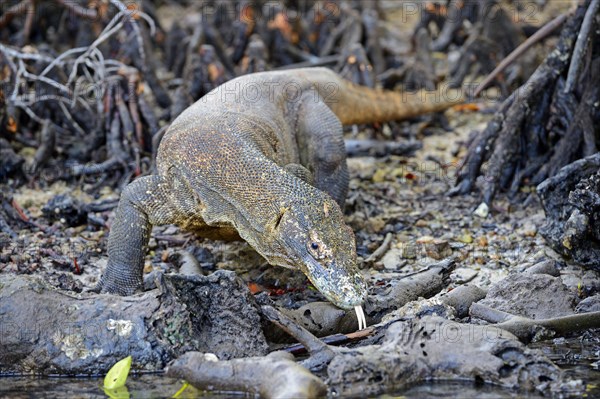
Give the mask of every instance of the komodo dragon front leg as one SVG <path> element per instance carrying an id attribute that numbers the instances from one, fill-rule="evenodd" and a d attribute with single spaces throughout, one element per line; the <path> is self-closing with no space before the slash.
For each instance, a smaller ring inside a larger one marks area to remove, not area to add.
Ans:
<path id="1" fill-rule="evenodd" d="M 183 224 L 187 221 L 192 223 L 197 217 L 199 206 L 197 199 L 179 177 L 169 174 L 168 179 L 158 175 L 153 175 L 142 177 L 129 184 L 122 193 L 119 205 L 110 234 L 108 246 L 108 264 L 94 291 L 112 293 L 122 295 L 132 295 L 143 286 L 143 274 L 144 260 L 151 231 L 153 225 L 176 224 Z"/>
<path id="2" fill-rule="evenodd" d="M 175 221 L 175 211 L 169 203 L 159 199 L 167 197 L 167 185 L 163 178 L 155 174 L 137 179 L 126 187 L 122 194 L 113 226 L 110 233 L 108 251 L 109 259 L 107 267 L 95 289 L 101 291 L 123 295 L 131 295 L 143 285 L 142 281 L 144 260 L 152 225 L 159 224 L 167 224 Z M 130 267 L 122 267 L 122 265 L 130 265 Z"/>

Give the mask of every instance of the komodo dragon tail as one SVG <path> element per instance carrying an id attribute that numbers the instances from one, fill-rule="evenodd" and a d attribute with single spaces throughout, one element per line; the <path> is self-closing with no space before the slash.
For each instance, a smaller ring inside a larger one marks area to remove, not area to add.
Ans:
<path id="1" fill-rule="evenodd" d="M 429 113 L 442 111 L 465 101 L 464 93 L 457 89 L 442 88 L 435 91 L 400 92 L 370 88 L 357 85 L 340 77 L 331 71 L 325 69 L 325 73 L 313 73 L 305 77 L 313 83 L 324 100 L 344 125 L 392 121 L 406 119 Z"/>

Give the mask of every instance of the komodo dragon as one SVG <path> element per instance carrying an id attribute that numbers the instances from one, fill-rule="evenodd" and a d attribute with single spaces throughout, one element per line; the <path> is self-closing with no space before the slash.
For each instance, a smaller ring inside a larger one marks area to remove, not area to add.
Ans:
<path id="1" fill-rule="evenodd" d="M 172 123 L 159 146 L 157 157 L 158 174 L 138 178 L 123 191 L 110 234 L 108 246 L 108 265 L 96 287 L 97 291 L 129 295 L 141 289 L 145 251 L 152 225 L 174 224 L 210 239 L 244 239 L 271 264 L 301 270 L 325 297 L 340 308 L 356 310 L 358 318 L 366 325 L 361 307 L 367 295 L 366 284 L 357 267 L 354 233 L 344 222 L 342 209 L 347 192 L 349 179 L 346 162 L 342 125 L 404 119 L 428 112 L 440 111 L 460 101 L 424 100 L 418 93 L 408 94 L 375 90 L 352 84 L 324 67 L 247 74 L 223 84 L 189 107 Z"/>

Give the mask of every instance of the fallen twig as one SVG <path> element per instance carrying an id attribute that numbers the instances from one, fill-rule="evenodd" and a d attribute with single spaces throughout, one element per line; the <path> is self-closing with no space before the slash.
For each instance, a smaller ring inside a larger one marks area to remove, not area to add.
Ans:
<path id="1" fill-rule="evenodd" d="M 391 232 L 388 232 L 385 237 L 382 243 L 365 261 L 365 262 L 369 263 L 377 261 L 381 256 L 383 256 L 389 247 L 390 244 L 393 236 Z"/>
<path id="2" fill-rule="evenodd" d="M 482 304 L 476 303 L 471 305 L 470 312 L 471 317 L 475 317 L 493 323 L 497 327 L 508 331 L 518 337 L 522 342 L 527 343 L 533 340 L 539 340 L 557 337 L 584 330 L 595 328 L 600 328 L 600 311 L 577 314 L 548 319 L 535 320 L 494 309 Z"/>
<path id="3" fill-rule="evenodd" d="M 325 397 L 327 388 L 323 381 L 295 362 L 288 353 L 275 352 L 265 357 L 255 357 L 225 361 L 221 361 L 211 354 L 196 352 L 188 352 L 170 364 L 167 370 L 167 376 L 182 378 L 201 390 L 217 390 L 230 392 L 234 391 L 250 393 L 266 398 L 307 398 Z"/>
<path id="4" fill-rule="evenodd" d="M 270 321 L 278 326 L 297 340 L 308 350 L 311 355 L 311 369 L 325 365 L 331 361 L 336 353 L 325 343 L 316 337 L 303 327 L 293 320 L 277 310 L 274 307 L 265 305 L 261 307 L 263 315 Z"/>
<path id="5" fill-rule="evenodd" d="M 352 333 L 344 334 L 335 334 L 320 338 L 322 342 L 328 345 L 341 345 L 360 340 L 367 337 L 371 336 L 375 332 L 375 328 L 371 327 Z M 283 349 L 284 351 L 289 352 L 295 355 L 301 355 L 307 353 L 307 348 L 303 344 L 299 343 L 298 344 L 294 344 Z"/>
<path id="6" fill-rule="evenodd" d="M 407 156 L 422 148 L 422 143 L 418 141 L 406 141 L 402 142 L 373 140 L 345 140 L 346 154 L 349 156 L 377 156 L 394 155 Z"/>

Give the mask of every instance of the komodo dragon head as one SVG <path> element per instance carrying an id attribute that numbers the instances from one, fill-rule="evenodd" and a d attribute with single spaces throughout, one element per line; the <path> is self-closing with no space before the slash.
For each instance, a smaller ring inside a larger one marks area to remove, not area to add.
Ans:
<path id="1" fill-rule="evenodd" d="M 283 203 L 277 216 L 269 227 L 273 239 L 271 250 L 260 251 L 270 263 L 290 268 L 300 269 L 326 298 L 338 307 L 345 309 L 355 309 L 359 318 L 365 319 L 361 306 L 365 301 L 367 293 L 366 284 L 357 267 L 355 237 L 351 228 L 344 223 L 342 212 L 338 204 L 328 195 L 314 188 L 291 203 Z M 274 252 L 272 248 L 278 248 Z"/>

